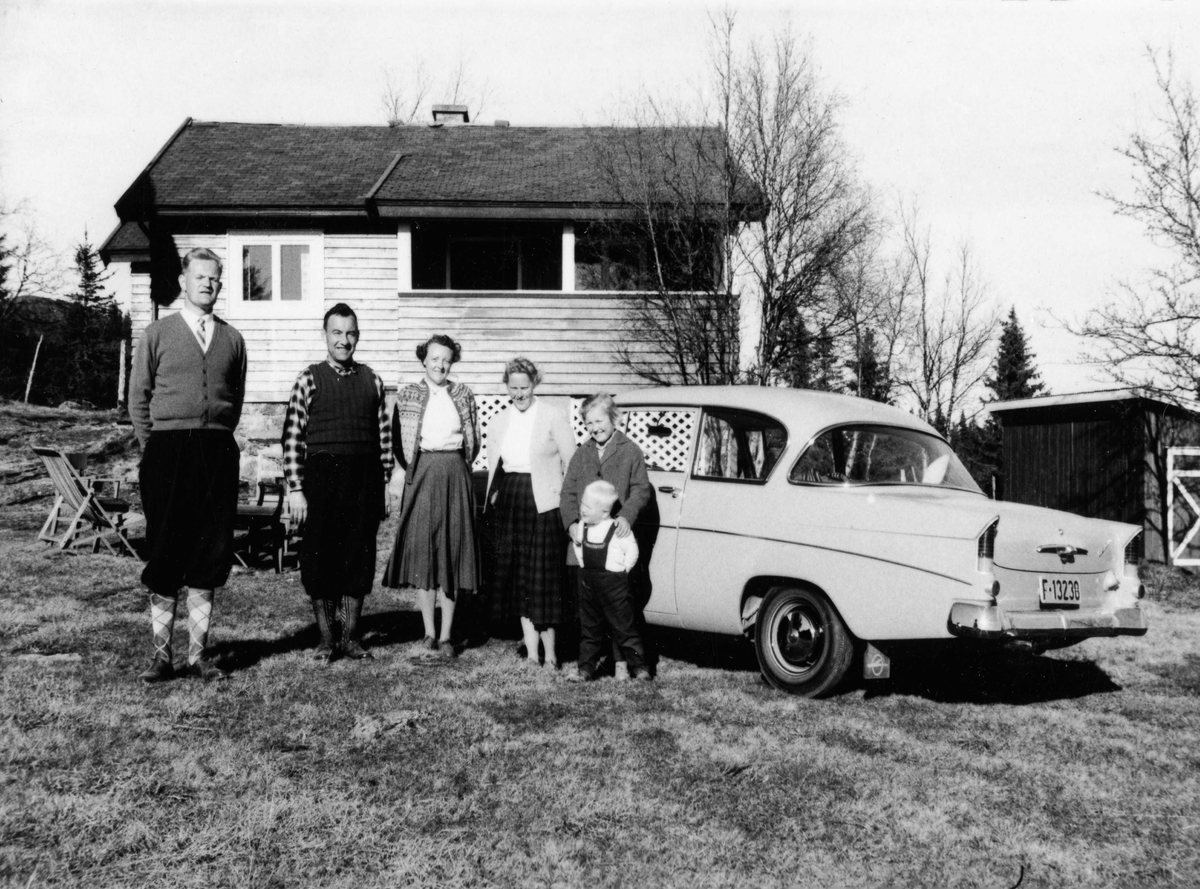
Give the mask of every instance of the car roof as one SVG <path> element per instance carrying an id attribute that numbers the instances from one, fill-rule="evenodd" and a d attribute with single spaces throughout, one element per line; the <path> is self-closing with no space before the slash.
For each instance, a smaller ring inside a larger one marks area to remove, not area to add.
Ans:
<path id="1" fill-rule="evenodd" d="M 872 423 L 909 428 L 941 437 L 934 428 L 917 417 L 899 408 L 854 396 L 804 389 L 742 385 L 722 386 L 681 386 L 630 390 L 616 396 L 617 404 L 623 406 L 652 405 L 656 407 L 685 406 L 702 406 L 736 408 L 761 412 L 781 421 L 792 430 L 798 431 L 801 427 L 816 430 L 846 423 Z"/>

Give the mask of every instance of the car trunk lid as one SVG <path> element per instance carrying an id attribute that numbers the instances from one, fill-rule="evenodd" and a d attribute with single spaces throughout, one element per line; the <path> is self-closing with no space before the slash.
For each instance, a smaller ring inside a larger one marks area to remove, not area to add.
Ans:
<path id="1" fill-rule="evenodd" d="M 1016 504 L 997 503 L 1000 518 L 993 559 L 996 566 L 1010 570 L 1051 574 L 1089 574 L 1102 573 L 1119 564 L 1123 556 L 1124 541 L 1117 538 L 1118 524 L 1079 517 L 1072 514 Z"/>

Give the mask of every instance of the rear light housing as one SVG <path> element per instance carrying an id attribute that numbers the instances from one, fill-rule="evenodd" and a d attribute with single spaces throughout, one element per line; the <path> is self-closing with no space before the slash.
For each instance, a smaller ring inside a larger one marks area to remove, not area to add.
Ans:
<path id="1" fill-rule="evenodd" d="M 990 523 L 979 536 L 977 543 L 977 572 L 986 575 L 987 579 L 984 585 L 984 592 L 995 600 L 999 594 L 999 583 L 994 577 L 994 561 L 995 545 L 998 529 L 999 519 L 997 518 Z"/>
<path id="2" fill-rule="evenodd" d="M 995 545 L 998 530 L 999 518 L 991 522 L 980 535 L 977 542 L 977 571 L 981 573 L 992 573 L 994 561 Z"/>
<path id="3" fill-rule="evenodd" d="M 1126 544 L 1124 550 L 1122 574 L 1126 577 L 1133 579 L 1138 579 L 1139 564 L 1143 556 L 1143 536 L 1140 530 Z"/>

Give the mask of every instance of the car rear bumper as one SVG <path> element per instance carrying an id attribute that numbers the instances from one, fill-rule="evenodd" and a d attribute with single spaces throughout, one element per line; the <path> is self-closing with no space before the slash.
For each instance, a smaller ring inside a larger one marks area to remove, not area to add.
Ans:
<path id="1" fill-rule="evenodd" d="M 1062 609 L 1030 611 L 1007 611 L 995 605 L 980 605 L 968 603 L 958 603 L 952 606 L 948 624 L 949 632 L 958 637 L 984 639 L 1046 639 L 1065 638 L 1076 639 L 1097 636 L 1144 635 L 1148 628 L 1144 613 L 1137 607 L 1107 611 Z"/>

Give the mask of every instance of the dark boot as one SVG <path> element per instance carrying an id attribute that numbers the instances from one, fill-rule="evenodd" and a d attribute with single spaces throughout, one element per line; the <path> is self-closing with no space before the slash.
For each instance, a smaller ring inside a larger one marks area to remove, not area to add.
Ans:
<path id="1" fill-rule="evenodd" d="M 341 651 L 347 657 L 353 659 L 373 658 L 372 654 L 361 646 L 358 636 L 358 626 L 363 604 L 363 598 L 346 596 L 342 600 L 342 618 L 343 622 Z"/>
<path id="2" fill-rule="evenodd" d="M 333 604 L 330 600 L 318 599 L 313 598 L 311 602 L 316 623 L 320 636 L 320 641 L 313 655 L 313 660 L 323 663 L 328 663 L 335 659 L 336 655 L 335 627 L 332 618 Z"/>

